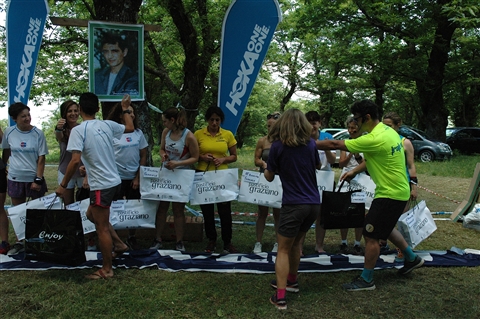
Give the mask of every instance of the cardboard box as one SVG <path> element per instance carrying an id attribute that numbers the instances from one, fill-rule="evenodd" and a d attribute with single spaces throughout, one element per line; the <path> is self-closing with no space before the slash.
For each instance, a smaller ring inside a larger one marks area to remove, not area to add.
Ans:
<path id="1" fill-rule="evenodd" d="M 185 221 L 183 241 L 200 242 L 203 240 L 203 232 L 204 226 L 203 217 L 197 217 L 185 216 Z M 162 232 L 162 241 L 176 241 L 176 238 L 174 224 L 174 217 L 171 215 L 167 216 L 165 227 Z M 155 238 L 155 229 L 136 229 L 136 238 L 145 238 L 150 240 Z M 128 230 L 118 230 L 117 232 L 120 238 L 128 238 Z"/>

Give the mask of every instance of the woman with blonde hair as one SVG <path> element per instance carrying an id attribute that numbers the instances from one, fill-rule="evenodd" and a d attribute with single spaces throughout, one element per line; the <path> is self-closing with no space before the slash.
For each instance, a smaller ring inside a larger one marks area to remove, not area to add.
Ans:
<path id="1" fill-rule="evenodd" d="M 320 209 L 320 197 L 317 186 L 316 177 L 316 169 L 322 167 L 315 142 L 311 137 L 312 127 L 301 110 L 296 109 L 289 109 L 275 122 L 268 135 L 269 141 L 272 143 L 266 169 L 264 173 L 266 179 L 271 182 L 277 174 L 282 181 L 283 195 L 277 231 L 278 249 L 275 265 L 276 279 L 271 282 L 271 286 L 276 289 L 276 293 L 270 298 L 270 302 L 280 309 L 287 309 L 286 291 L 299 292 L 299 287 L 297 277 L 300 260 L 300 246 L 304 239 L 307 232 L 316 219 Z"/>

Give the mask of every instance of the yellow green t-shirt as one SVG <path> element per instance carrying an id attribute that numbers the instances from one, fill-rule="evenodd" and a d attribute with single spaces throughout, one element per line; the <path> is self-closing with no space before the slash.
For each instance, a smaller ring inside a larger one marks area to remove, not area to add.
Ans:
<path id="1" fill-rule="evenodd" d="M 396 131 L 383 123 L 379 123 L 369 134 L 363 135 L 355 139 L 345 140 L 345 144 L 349 152 L 356 153 L 363 152 L 368 172 L 376 185 L 375 198 L 388 198 L 398 200 L 408 200 L 410 196 L 410 190 L 406 172 L 406 164 L 403 143 L 400 137 Z"/>
<path id="2" fill-rule="evenodd" d="M 203 128 L 198 130 L 194 133 L 199 145 L 199 153 L 202 154 L 210 153 L 216 158 L 225 157 L 229 155 L 229 148 L 236 145 L 237 143 L 236 139 L 231 131 L 220 128 L 218 133 L 214 137 L 208 132 L 207 128 Z M 210 163 L 210 167 L 207 162 L 199 160 L 196 170 L 206 171 L 207 165 L 209 171 L 215 170 L 215 165 L 211 164 Z M 221 164 L 217 169 L 227 169 L 229 165 L 225 164 Z"/>

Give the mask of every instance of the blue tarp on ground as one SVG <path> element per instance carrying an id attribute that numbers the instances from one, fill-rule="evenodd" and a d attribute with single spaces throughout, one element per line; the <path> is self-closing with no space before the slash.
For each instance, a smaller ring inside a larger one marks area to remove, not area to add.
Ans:
<path id="1" fill-rule="evenodd" d="M 275 253 L 245 254 L 230 254 L 226 255 L 182 252 L 171 250 L 139 250 L 128 252 L 114 261 L 114 268 L 150 268 L 154 267 L 163 270 L 175 272 L 180 271 L 194 272 L 199 271 L 233 273 L 253 273 L 257 274 L 268 273 L 274 273 Z M 330 272 L 359 270 L 363 269 L 364 256 L 344 255 L 314 254 L 302 257 L 299 272 Z M 23 254 L 12 256 L 0 255 L 0 270 L 37 270 L 60 269 L 82 269 L 102 266 L 101 254 L 97 252 L 86 252 L 87 261 L 79 266 L 74 267 L 27 260 L 23 260 Z M 480 255 L 467 253 L 463 255 L 453 251 L 416 251 L 425 261 L 424 267 L 473 267 L 480 266 Z M 395 262 L 395 250 L 389 253 L 381 255 L 376 263 L 376 269 L 398 268 L 402 267 L 403 263 Z"/>

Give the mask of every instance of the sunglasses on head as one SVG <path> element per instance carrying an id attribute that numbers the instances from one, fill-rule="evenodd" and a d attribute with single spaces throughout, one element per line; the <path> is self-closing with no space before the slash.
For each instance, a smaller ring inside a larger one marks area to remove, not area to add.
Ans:
<path id="1" fill-rule="evenodd" d="M 280 117 L 280 114 L 276 113 L 277 114 L 268 114 L 267 116 L 267 120 L 271 119 L 272 117 L 275 121 L 276 120 Z"/>

